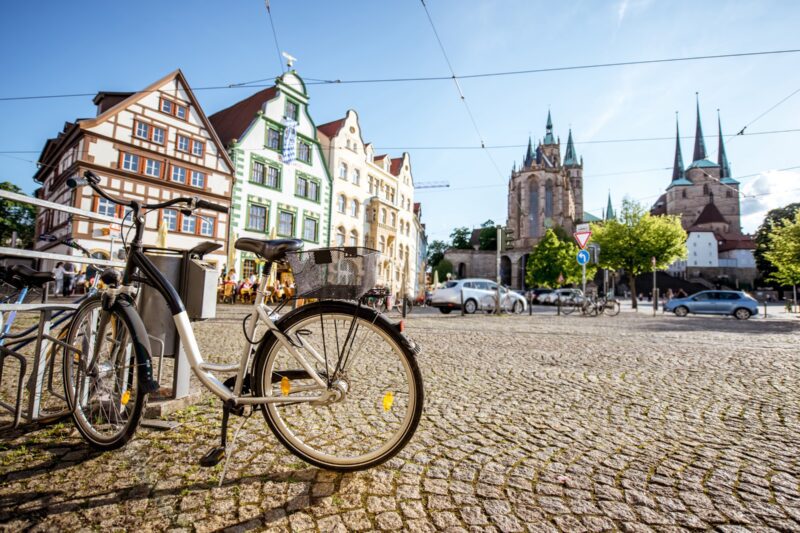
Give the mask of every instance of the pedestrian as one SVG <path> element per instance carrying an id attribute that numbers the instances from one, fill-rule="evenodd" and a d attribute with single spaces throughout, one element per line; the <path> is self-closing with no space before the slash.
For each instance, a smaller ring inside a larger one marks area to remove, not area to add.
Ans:
<path id="1" fill-rule="evenodd" d="M 667 292 L 666 290 L 666 300 L 668 301 L 672 299 L 673 297 L 673 292 L 671 288 L 668 288 Z"/>
<path id="2" fill-rule="evenodd" d="M 63 288 L 64 274 L 65 271 L 63 266 L 63 262 L 57 262 L 54 270 L 55 288 L 55 295 L 59 295 L 63 292 Z"/>
<path id="3" fill-rule="evenodd" d="M 63 296 L 68 297 L 72 296 L 72 287 L 75 274 L 75 269 L 73 264 L 69 262 L 64 264 L 63 291 Z"/>

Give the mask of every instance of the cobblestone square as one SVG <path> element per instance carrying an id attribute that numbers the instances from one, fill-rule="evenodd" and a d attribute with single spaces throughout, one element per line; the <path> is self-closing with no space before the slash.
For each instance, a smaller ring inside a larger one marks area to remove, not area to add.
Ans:
<path id="1" fill-rule="evenodd" d="M 800 396 L 798 326 L 792 322 L 693 317 L 688 319 L 625 312 L 617 317 L 502 316 L 411 315 L 406 331 L 424 347 L 419 359 L 426 385 L 426 407 L 420 427 L 408 447 L 383 467 L 345 476 L 310 467 L 281 448 L 259 415 L 251 417 L 240 433 L 227 468 L 201 469 L 197 460 L 218 440 L 219 401 L 206 394 L 198 404 L 169 417 L 182 425 L 169 432 L 142 429 L 125 449 L 100 455 L 89 451 L 69 423 L 5 434 L 0 441 L 0 527 L 9 530 L 251 530 L 568 531 L 673 531 L 717 528 L 727 531 L 800 529 Z M 233 311 L 220 319 L 196 325 L 201 347 L 211 360 L 236 359 L 241 329 Z M 242 421 L 234 417 L 231 436 Z"/>

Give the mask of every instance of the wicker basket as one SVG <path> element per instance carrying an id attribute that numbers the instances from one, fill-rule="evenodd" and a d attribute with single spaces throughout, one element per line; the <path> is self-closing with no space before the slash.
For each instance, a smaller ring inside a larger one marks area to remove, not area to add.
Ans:
<path id="1" fill-rule="evenodd" d="M 293 273 L 297 296 L 304 298 L 357 300 L 366 292 L 376 285 L 379 251 L 362 247 L 337 247 L 335 248 L 320 248 L 287 253 L 287 258 Z"/>

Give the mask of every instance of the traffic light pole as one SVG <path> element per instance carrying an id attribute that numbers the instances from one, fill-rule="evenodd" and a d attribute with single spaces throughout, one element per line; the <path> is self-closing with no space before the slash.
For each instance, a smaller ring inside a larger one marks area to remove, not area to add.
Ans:
<path id="1" fill-rule="evenodd" d="M 497 233 L 496 250 L 496 285 L 497 283 L 496 292 L 496 314 L 500 315 L 500 295 L 501 273 L 501 251 L 503 239 L 503 230 L 501 225 L 497 225 L 496 228 Z"/>

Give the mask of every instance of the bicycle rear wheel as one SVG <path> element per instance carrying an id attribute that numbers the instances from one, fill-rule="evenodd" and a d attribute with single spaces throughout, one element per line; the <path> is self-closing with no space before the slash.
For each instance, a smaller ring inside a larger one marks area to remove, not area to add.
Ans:
<path id="1" fill-rule="evenodd" d="M 619 314 L 620 310 L 620 303 L 615 300 L 610 300 L 605 302 L 604 307 L 604 313 L 609 316 L 615 316 Z"/>
<path id="2" fill-rule="evenodd" d="M 578 305 L 575 301 L 571 300 L 567 300 L 561 304 L 561 313 L 565 315 L 571 314 L 577 310 Z"/>
<path id="3" fill-rule="evenodd" d="M 131 325 L 125 315 L 116 308 L 109 311 L 103 310 L 100 297 L 88 299 L 78 309 L 70 325 L 65 342 L 77 350 L 64 349 L 63 378 L 67 402 L 77 428 L 86 441 L 96 449 L 107 450 L 119 448 L 128 442 L 138 427 L 146 399 L 146 394 L 139 381 Z"/>
<path id="4" fill-rule="evenodd" d="M 297 345 L 300 339 L 316 351 L 325 361 L 315 361 L 304 348 L 297 349 L 313 366 L 317 375 L 330 384 L 327 389 L 319 387 L 309 374 L 273 334 L 259 348 L 255 362 L 254 387 L 257 396 L 317 398 L 315 402 L 267 403 L 262 409 L 266 421 L 278 440 L 294 454 L 313 465 L 339 471 L 361 470 L 383 463 L 401 450 L 412 436 L 420 420 L 423 404 L 423 387 L 420 372 L 408 342 L 386 318 L 372 310 L 346 303 L 327 301 L 303 307 L 281 319 L 277 326 Z"/>

